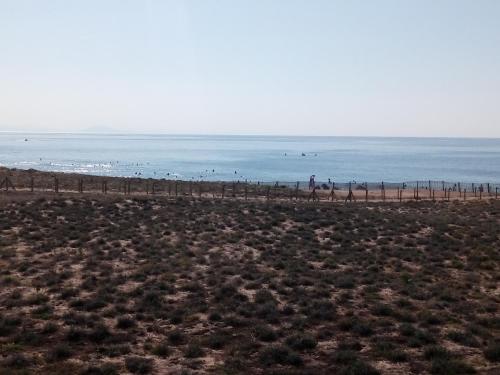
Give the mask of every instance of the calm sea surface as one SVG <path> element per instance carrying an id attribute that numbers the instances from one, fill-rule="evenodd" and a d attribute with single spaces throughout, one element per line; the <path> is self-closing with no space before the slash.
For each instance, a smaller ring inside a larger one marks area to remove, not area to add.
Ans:
<path id="1" fill-rule="evenodd" d="M 0 165 L 25 169 L 31 168 L 48 171 L 77 172 L 99 175 L 214 180 L 285 181 L 305 181 L 314 173 L 318 181 L 360 181 L 376 182 L 380 181 L 395 182 L 421 180 L 430 180 L 457 182 L 500 182 L 500 139 L 393 138 L 333 137 L 230 136 L 126 135 L 28 134 L 0 133 Z"/>

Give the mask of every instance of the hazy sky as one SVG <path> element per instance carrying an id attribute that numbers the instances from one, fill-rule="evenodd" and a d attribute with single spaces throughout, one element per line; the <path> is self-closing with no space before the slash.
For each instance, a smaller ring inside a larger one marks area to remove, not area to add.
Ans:
<path id="1" fill-rule="evenodd" d="M 0 0 L 0 130 L 74 131 L 102 127 L 125 131 L 179 133 L 435 136 L 469 136 L 500 137 L 500 0 L 395 0 L 391 1 L 321 0 L 255 0 L 143 1 Z"/>

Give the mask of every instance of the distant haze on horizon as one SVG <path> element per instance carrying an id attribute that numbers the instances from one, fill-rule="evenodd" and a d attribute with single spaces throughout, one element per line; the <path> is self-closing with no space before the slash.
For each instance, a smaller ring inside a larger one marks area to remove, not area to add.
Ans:
<path id="1" fill-rule="evenodd" d="M 500 137 L 500 0 L 388 1 L 281 0 L 127 1 L 0 0 L 0 131 L 54 132 L 109 131 L 141 133 L 378 136 Z"/>

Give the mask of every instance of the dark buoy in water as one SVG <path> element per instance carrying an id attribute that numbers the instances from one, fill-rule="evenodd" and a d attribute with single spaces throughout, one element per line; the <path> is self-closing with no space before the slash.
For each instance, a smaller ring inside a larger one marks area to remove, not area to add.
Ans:
<path id="1" fill-rule="evenodd" d="M 24 141 L 27 142 L 28 140 L 26 137 Z"/>
<path id="2" fill-rule="evenodd" d="M 302 153 L 303 158 L 305 156 L 307 155 L 304 153 Z"/>

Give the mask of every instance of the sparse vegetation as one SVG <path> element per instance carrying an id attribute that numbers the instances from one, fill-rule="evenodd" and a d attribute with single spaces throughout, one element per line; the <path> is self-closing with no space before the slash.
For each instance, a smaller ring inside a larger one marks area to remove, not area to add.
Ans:
<path id="1" fill-rule="evenodd" d="M 500 281 L 500 202 L 426 202 L 395 204 L 374 203 L 366 205 L 304 204 L 180 198 L 172 200 L 150 197 L 79 197 L 71 195 L 20 198 L 4 196 L 0 234 L 0 373 L 86 374 L 161 373 L 167 368 L 179 373 L 216 373 L 227 374 L 300 373 L 377 374 L 416 373 L 447 374 L 494 373 L 500 371 L 500 331 L 498 286 Z"/>

